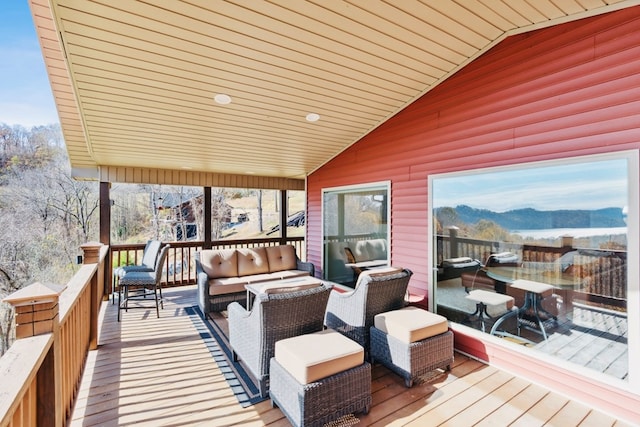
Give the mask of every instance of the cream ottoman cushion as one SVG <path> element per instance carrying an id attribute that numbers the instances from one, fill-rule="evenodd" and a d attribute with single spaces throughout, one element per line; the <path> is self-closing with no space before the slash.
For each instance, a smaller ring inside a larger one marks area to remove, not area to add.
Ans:
<path id="1" fill-rule="evenodd" d="M 374 326 L 381 331 L 396 338 L 401 341 L 409 343 L 416 342 L 448 331 L 448 326 L 447 319 L 442 316 L 413 306 L 409 306 L 401 309 L 383 313 L 376 315 L 374 319 Z"/>
<path id="2" fill-rule="evenodd" d="M 299 336 L 277 341 L 275 345 L 275 360 L 285 369 L 301 384 L 307 384 L 363 364 L 364 360 L 364 350 L 362 346 L 339 333 L 330 329 L 318 332 Z"/>

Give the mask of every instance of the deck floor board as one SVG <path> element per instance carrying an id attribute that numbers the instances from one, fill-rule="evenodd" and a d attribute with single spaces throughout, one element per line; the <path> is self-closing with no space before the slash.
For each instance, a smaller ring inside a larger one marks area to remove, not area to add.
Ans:
<path id="1" fill-rule="evenodd" d="M 123 314 L 122 322 L 117 322 L 117 307 L 106 301 L 102 307 L 98 350 L 89 353 L 76 404 L 70 420 L 69 426 L 115 426 L 135 424 L 142 426 L 257 426 L 284 427 L 290 425 L 278 408 L 272 408 L 269 399 L 244 409 L 238 402 L 185 310 L 195 304 L 195 287 L 164 289 L 165 307 L 158 320 L 154 310 L 132 310 Z M 375 365 L 372 372 L 372 391 L 373 405 L 368 415 L 356 414 L 360 426 L 495 426 L 508 425 L 609 426 L 624 427 L 628 424 L 609 415 L 594 411 L 549 390 L 460 354 L 456 353 L 451 372 L 435 372 L 427 382 L 417 383 L 410 389 L 405 388 L 403 379 L 380 365 Z"/>

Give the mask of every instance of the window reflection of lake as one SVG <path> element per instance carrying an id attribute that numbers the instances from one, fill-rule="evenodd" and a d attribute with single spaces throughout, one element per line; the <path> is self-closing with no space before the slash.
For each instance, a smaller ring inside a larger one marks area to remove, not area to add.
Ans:
<path id="1" fill-rule="evenodd" d="M 597 236 L 606 236 L 627 235 L 627 227 L 610 227 L 608 228 L 561 228 L 549 229 L 527 230 L 514 230 L 509 232 L 518 235 L 524 238 L 528 237 L 536 239 L 540 239 L 559 238 L 563 236 L 569 236 L 577 238 Z"/>

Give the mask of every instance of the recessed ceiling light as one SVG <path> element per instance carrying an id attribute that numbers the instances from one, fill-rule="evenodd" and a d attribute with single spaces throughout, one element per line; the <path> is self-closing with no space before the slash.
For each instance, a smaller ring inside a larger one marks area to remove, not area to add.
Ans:
<path id="1" fill-rule="evenodd" d="M 214 101 L 219 104 L 224 105 L 230 104 L 232 101 L 232 100 L 230 96 L 225 94 L 216 94 L 214 97 Z"/>
<path id="2" fill-rule="evenodd" d="M 310 113 L 306 115 L 306 120 L 310 122 L 315 122 L 319 120 L 320 119 L 320 115 L 315 113 Z"/>

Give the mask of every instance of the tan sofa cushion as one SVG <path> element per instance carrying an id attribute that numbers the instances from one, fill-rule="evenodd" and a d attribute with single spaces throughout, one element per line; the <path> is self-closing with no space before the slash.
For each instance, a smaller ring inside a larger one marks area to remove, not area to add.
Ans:
<path id="1" fill-rule="evenodd" d="M 386 260 L 387 256 L 386 239 L 372 239 L 370 240 L 363 240 L 357 241 L 353 250 L 356 261 L 359 262 L 375 260 Z"/>
<path id="2" fill-rule="evenodd" d="M 247 276 L 265 273 L 269 273 L 269 267 L 266 249 L 263 247 L 257 247 L 255 248 L 241 248 L 236 250 L 237 252 L 238 269 L 237 274 L 239 276 Z"/>
<path id="3" fill-rule="evenodd" d="M 222 295 L 232 293 L 243 292 L 246 290 L 245 285 L 249 284 L 264 283 L 268 286 L 273 287 L 283 287 L 276 282 L 283 280 L 296 280 L 303 283 L 307 278 L 312 279 L 307 272 L 299 271 L 299 275 L 292 275 L 298 270 L 295 270 L 291 276 L 283 278 L 281 272 L 226 278 L 209 279 L 209 295 Z M 318 285 L 322 283 L 317 278 L 312 280 Z M 274 282 L 273 286 L 270 282 Z"/>
<path id="4" fill-rule="evenodd" d="M 277 341 L 275 345 L 275 359 L 285 369 L 301 384 L 307 384 L 361 365 L 364 361 L 364 350 L 362 346 L 332 329 L 322 331 Z"/>
<path id="5" fill-rule="evenodd" d="M 257 283 L 273 281 L 279 280 L 281 279 L 280 275 L 279 275 L 275 273 L 264 273 L 260 274 L 256 274 L 248 276 L 241 276 L 249 283 Z"/>
<path id="6" fill-rule="evenodd" d="M 386 239 L 374 239 L 367 242 L 367 251 L 371 260 L 381 260 L 387 259 L 387 254 Z"/>
<path id="7" fill-rule="evenodd" d="M 266 247 L 266 250 L 270 273 L 284 270 L 295 270 L 297 266 L 295 248 L 290 245 L 280 245 L 278 246 Z"/>
<path id="8" fill-rule="evenodd" d="M 281 271 L 269 273 L 258 274 L 247 276 L 241 276 L 249 283 L 255 283 L 288 279 L 299 277 L 308 277 L 309 273 L 305 271 L 295 270 L 288 270 L 284 271 Z"/>
<path id="9" fill-rule="evenodd" d="M 284 271 L 280 271 L 271 273 L 272 275 L 276 275 L 280 279 L 285 279 L 297 277 L 301 277 L 308 276 L 310 275 L 308 271 L 298 270 L 282 270 Z"/>
<path id="10" fill-rule="evenodd" d="M 218 278 L 209 280 L 209 293 L 211 296 L 218 295 L 222 295 L 231 293 L 244 292 L 245 290 L 245 285 L 249 283 L 245 277 L 233 277 L 231 278 Z"/>
<path id="11" fill-rule="evenodd" d="M 200 251 L 200 260 L 202 268 L 209 278 L 209 295 L 213 296 L 233 293 L 244 292 L 246 284 L 265 282 L 309 276 L 309 272 L 296 269 L 297 263 L 295 248 L 291 245 L 283 245 L 282 246 L 233 249 L 213 249 Z M 271 273 L 270 267 L 271 263 L 278 268 L 288 268 Z"/>
<path id="12" fill-rule="evenodd" d="M 401 309 L 379 314 L 374 317 L 374 326 L 378 329 L 396 338 L 401 341 L 409 343 L 416 342 L 448 331 L 448 323 L 446 318 L 442 316 L 413 306 L 409 306 Z"/>
<path id="13" fill-rule="evenodd" d="M 215 279 L 215 278 L 238 277 L 238 267 L 237 253 L 235 249 L 229 249 L 217 250 L 210 249 L 200 251 L 200 260 L 203 270 L 209 278 Z"/>

